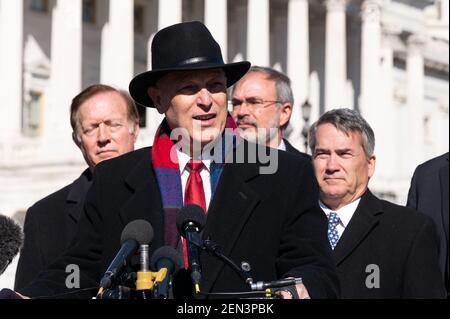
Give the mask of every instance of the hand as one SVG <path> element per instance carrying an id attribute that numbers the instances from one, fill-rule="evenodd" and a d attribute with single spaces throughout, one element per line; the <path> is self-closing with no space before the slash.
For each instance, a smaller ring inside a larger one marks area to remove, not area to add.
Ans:
<path id="1" fill-rule="evenodd" d="M 298 284 L 294 286 L 289 286 L 289 289 L 281 289 L 277 291 L 277 295 L 282 299 L 311 299 L 307 290 L 304 284 Z M 298 297 L 290 291 L 289 290 L 294 288 L 298 296 Z"/>

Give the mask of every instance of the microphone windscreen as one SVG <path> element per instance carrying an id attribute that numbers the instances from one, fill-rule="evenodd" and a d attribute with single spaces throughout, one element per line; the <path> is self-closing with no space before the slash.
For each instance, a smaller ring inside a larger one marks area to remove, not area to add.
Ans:
<path id="1" fill-rule="evenodd" d="M 23 242 L 23 233 L 21 227 L 9 217 L 0 214 L 0 274 L 3 272 L 15 256 L 18 254 Z"/>
<path id="2" fill-rule="evenodd" d="M 196 227 L 198 227 L 200 232 L 202 230 L 206 222 L 206 218 L 203 210 L 200 206 L 193 204 L 189 204 L 191 205 L 187 205 L 180 209 L 179 213 L 177 215 L 176 222 L 179 233 L 184 236 L 184 228 L 187 223 L 194 223 Z"/>
<path id="3" fill-rule="evenodd" d="M 160 260 L 168 259 L 169 260 L 173 263 L 174 267 L 174 271 L 176 271 L 180 268 L 184 266 L 183 261 L 179 253 L 173 248 L 169 246 L 165 246 L 158 248 L 153 254 L 151 260 L 151 266 L 153 270 L 157 271 L 158 269 L 157 265 Z"/>
<path id="4" fill-rule="evenodd" d="M 153 239 L 154 235 L 153 227 L 151 225 L 148 221 L 142 219 L 138 219 L 131 222 L 126 225 L 123 230 L 121 236 L 121 244 L 130 239 L 136 240 L 140 245 L 150 245 Z"/>

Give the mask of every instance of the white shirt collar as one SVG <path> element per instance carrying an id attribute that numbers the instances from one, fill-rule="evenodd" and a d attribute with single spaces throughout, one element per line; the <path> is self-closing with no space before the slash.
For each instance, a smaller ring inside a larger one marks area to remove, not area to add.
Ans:
<path id="1" fill-rule="evenodd" d="M 283 139 L 281 139 L 281 141 L 277 149 L 279 150 L 286 151 L 286 145 Z"/>
<path id="2" fill-rule="evenodd" d="M 319 200 L 319 204 L 322 209 L 325 213 L 327 217 L 328 217 L 331 212 L 335 212 L 338 216 L 344 228 L 347 227 L 347 226 L 351 219 L 359 204 L 361 198 L 358 198 L 358 199 L 344 206 L 337 210 L 332 210 L 326 206 L 323 202 Z"/>
<path id="3" fill-rule="evenodd" d="M 181 174 L 186 168 L 187 163 L 191 160 L 191 157 L 190 157 L 186 154 L 182 152 L 177 149 L 178 162 L 180 171 Z M 210 171 L 211 159 L 202 159 L 202 161 L 205 167 L 208 171 L 209 172 Z"/>

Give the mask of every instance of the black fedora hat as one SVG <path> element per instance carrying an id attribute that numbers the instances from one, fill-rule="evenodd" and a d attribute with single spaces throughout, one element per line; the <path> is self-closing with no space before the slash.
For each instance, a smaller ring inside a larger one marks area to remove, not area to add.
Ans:
<path id="1" fill-rule="evenodd" d="M 155 107 L 147 93 L 148 88 L 155 85 L 158 79 L 167 74 L 175 71 L 202 70 L 220 68 L 224 70 L 227 78 L 227 87 L 231 86 L 241 78 L 247 72 L 250 67 L 250 63 L 246 61 L 226 64 L 223 60 L 220 47 L 204 24 L 197 21 L 191 22 L 179 23 L 160 30 L 156 33 L 152 42 L 151 50 L 152 54 L 152 70 L 140 74 L 133 78 L 129 86 L 129 91 L 134 100 L 139 104 L 150 107 Z"/>

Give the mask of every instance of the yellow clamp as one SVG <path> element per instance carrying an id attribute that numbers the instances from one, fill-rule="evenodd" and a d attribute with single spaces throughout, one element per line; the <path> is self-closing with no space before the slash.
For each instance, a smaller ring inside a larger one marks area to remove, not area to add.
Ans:
<path id="1" fill-rule="evenodd" d="M 167 268 L 163 268 L 157 272 L 137 272 L 136 289 L 137 290 L 152 290 L 155 283 L 159 283 L 163 281 L 167 274 Z"/>

